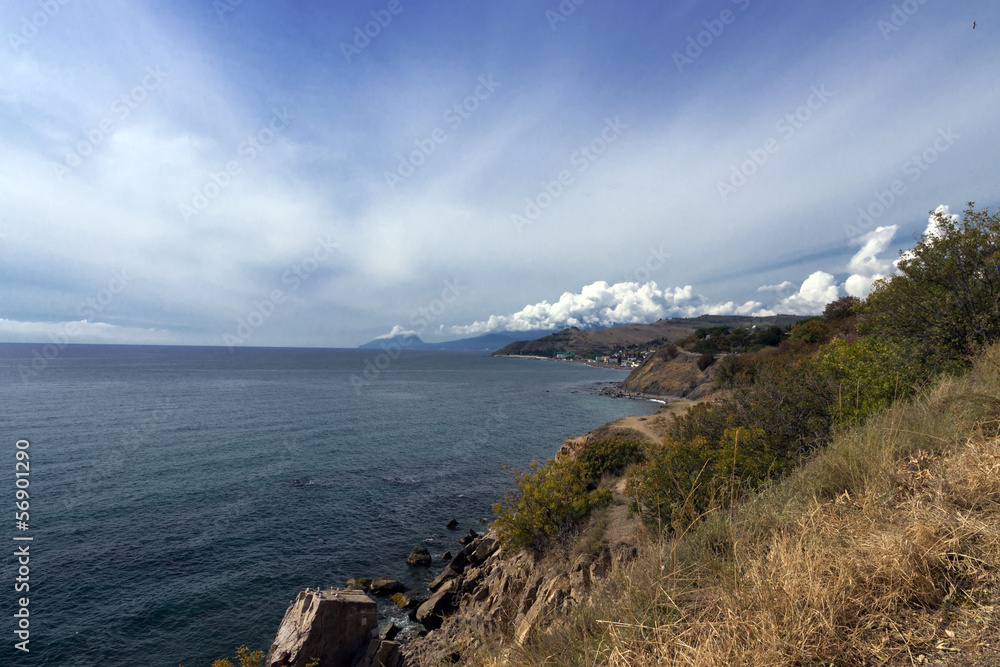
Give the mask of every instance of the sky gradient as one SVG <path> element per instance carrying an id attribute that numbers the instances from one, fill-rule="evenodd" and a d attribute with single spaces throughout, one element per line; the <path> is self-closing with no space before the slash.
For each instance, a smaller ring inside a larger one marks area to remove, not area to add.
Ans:
<path id="1" fill-rule="evenodd" d="M 172 3 L 11 0 L 0 7 L 0 149 L 0 341 L 352 347 L 395 330 L 437 341 L 492 331 L 598 325 L 710 313 L 815 313 L 836 296 L 861 294 L 928 225 L 928 211 L 943 205 L 958 214 L 970 200 L 993 210 L 999 203 L 1000 6 L 987 0 L 811 3 L 741 0 L 612 3 L 587 0 L 446 3 L 408 0 L 339 3 L 184 0 Z"/>

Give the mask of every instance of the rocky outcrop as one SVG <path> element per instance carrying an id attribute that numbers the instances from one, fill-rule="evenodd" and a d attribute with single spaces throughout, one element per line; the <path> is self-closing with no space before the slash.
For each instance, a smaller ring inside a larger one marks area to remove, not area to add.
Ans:
<path id="1" fill-rule="evenodd" d="M 319 659 L 319 667 L 347 667 L 377 638 L 376 603 L 362 591 L 303 589 L 288 608 L 264 662 L 265 667 L 304 667 L 312 660 Z"/>
<path id="2" fill-rule="evenodd" d="M 509 554 L 500 548 L 494 533 L 490 531 L 467 545 L 431 584 L 432 596 L 418 608 L 416 616 L 431 632 L 402 646 L 401 653 L 413 666 L 429 666 L 447 662 L 462 662 L 462 655 L 477 650 L 486 639 L 493 644 L 521 644 L 575 604 L 585 602 L 608 573 L 613 560 L 628 560 L 635 551 L 626 545 L 617 545 L 604 549 L 598 554 L 583 554 L 570 561 L 552 554 L 539 556 L 527 550 Z"/>
<path id="3" fill-rule="evenodd" d="M 430 565 L 432 561 L 431 555 L 426 547 L 419 546 L 421 547 L 414 547 L 406 560 L 406 564 L 412 566 L 425 567 Z"/>

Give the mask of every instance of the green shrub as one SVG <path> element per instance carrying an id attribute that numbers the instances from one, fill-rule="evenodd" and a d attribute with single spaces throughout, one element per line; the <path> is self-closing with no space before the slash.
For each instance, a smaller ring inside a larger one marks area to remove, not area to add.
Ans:
<path id="1" fill-rule="evenodd" d="M 645 459 L 643 443 L 639 440 L 622 438 L 604 438 L 590 443 L 583 449 L 578 458 L 584 481 L 590 486 L 595 486 L 605 474 L 621 474 L 629 466 Z"/>
<path id="2" fill-rule="evenodd" d="M 910 353 L 905 344 L 898 339 L 888 339 L 868 336 L 851 343 L 836 339 L 818 349 L 814 363 L 818 373 L 832 381 L 837 393 L 830 412 L 838 425 L 849 425 L 861 423 L 871 415 L 887 408 L 897 398 L 908 397 L 929 380 L 930 372 L 924 365 L 921 358 Z"/>
<path id="3" fill-rule="evenodd" d="M 516 490 L 507 490 L 502 501 L 493 505 L 496 518 L 492 525 L 496 528 L 499 541 L 504 548 L 542 547 L 546 539 L 553 537 L 587 516 L 592 508 L 606 503 L 610 499 L 608 490 L 588 491 L 580 463 L 575 460 L 554 461 L 550 459 L 543 465 L 533 461 L 528 470 L 513 470 Z"/>

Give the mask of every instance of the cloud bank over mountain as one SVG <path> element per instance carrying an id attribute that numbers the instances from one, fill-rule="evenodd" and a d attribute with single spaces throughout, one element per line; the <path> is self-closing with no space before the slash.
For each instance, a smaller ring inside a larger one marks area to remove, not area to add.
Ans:
<path id="1" fill-rule="evenodd" d="M 868 294 L 874 281 L 889 276 L 894 269 L 894 262 L 882 256 L 891 245 L 899 226 L 892 225 L 877 228 L 853 241 L 859 248 L 844 268 L 846 276 L 841 282 L 832 274 L 817 270 L 804 279 L 796 291 L 794 283 L 787 280 L 777 284 L 760 286 L 756 291 L 762 295 L 774 295 L 770 304 L 759 301 L 712 303 L 697 293 L 692 285 L 660 289 L 656 282 L 623 282 L 611 284 L 601 280 L 583 287 L 579 293 L 565 292 L 553 304 L 546 300 L 506 315 L 491 315 L 488 319 L 450 328 L 453 334 L 470 335 L 503 331 L 519 331 L 573 327 L 596 328 L 632 323 L 647 323 L 666 318 L 685 318 L 703 315 L 745 315 L 768 316 L 779 314 L 818 315 L 829 302 L 846 295 L 862 298 Z M 936 233 L 935 218 L 932 214 L 927 234 Z M 947 216 L 948 206 L 937 208 Z"/>

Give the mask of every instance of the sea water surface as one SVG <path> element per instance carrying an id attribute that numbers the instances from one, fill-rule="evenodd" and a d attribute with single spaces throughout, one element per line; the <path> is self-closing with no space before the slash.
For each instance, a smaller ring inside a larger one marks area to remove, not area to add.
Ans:
<path id="1" fill-rule="evenodd" d="M 0 502 L 6 506 L 4 581 L 1 665 L 206 667 L 241 644 L 266 650 L 292 597 L 304 586 L 341 586 L 351 576 L 391 576 L 419 588 L 434 573 L 404 565 L 411 547 L 425 544 L 434 555 L 459 548 L 457 540 L 469 527 L 480 528 L 511 478 L 503 469 L 551 457 L 565 439 L 627 414 L 652 414 L 658 405 L 597 395 L 595 385 L 624 379 L 626 372 L 538 360 L 487 357 L 481 354 L 405 352 L 377 374 L 370 371 L 378 351 L 114 346 L 0 344 L 0 463 Z M 30 441 L 30 520 L 27 532 L 15 529 L 15 441 Z M 30 593 L 14 593 L 16 536 L 30 536 Z M 15 650 L 15 613 L 19 596 L 30 597 L 30 654 Z M 444 529 L 451 518 L 460 520 L 461 532 Z"/>

